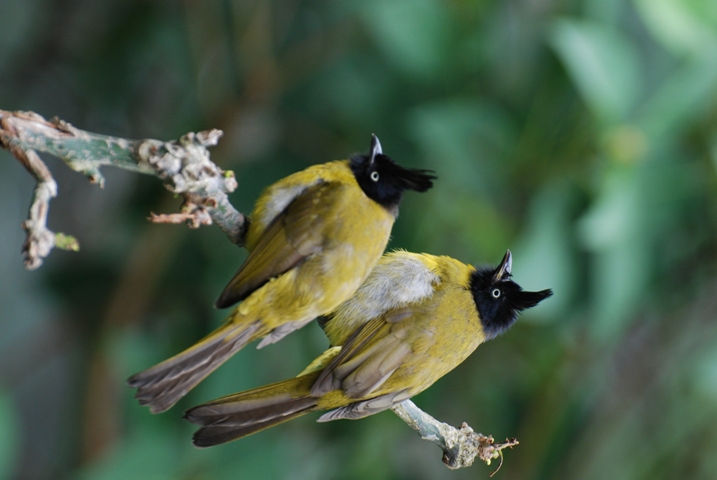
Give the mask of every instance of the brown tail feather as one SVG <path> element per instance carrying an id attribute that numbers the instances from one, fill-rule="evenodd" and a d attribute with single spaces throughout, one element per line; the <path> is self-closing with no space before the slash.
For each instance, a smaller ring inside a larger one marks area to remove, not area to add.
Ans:
<path id="1" fill-rule="evenodd" d="M 135 396 L 141 405 L 149 407 L 152 413 L 160 413 L 166 411 L 207 376 L 248 343 L 255 339 L 255 334 L 259 329 L 261 325 L 257 322 L 243 329 L 240 333 L 236 333 L 239 327 L 228 324 L 214 332 L 194 346 L 175 356 L 155 366 L 134 375 L 126 381 L 129 386 L 137 389 Z"/>
<path id="2" fill-rule="evenodd" d="M 273 416 L 263 415 L 264 421 L 256 421 L 234 416 L 227 418 L 226 422 L 222 421 L 204 426 L 195 432 L 192 438 L 192 442 L 196 447 L 203 448 L 221 444 L 236 440 L 265 429 L 301 416 L 314 410 L 317 403 L 316 399 L 309 397 L 290 400 L 284 404 L 286 411 L 281 413 L 277 413 Z M 195 423 L 195 419 L 188 415 L 187 419 Z"/>
<path id="3" fill-rule="evenodd" d="M 185 412 L 185 419 L 202 427 L 193 435 L 193 444 L 198 447 L 207 447 L 235 440 L 298 417 L 317 409 L 318 399 L 308 395 L 310 387 L 317 377 L 315 373 L 252 390 L 228 396 L 193 408 Z"/>

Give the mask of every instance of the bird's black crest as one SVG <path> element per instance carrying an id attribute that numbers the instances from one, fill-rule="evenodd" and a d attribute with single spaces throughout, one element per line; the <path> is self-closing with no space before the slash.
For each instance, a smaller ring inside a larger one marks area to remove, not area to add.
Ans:
<path id="1" fill-rule="evenodd" d="M 431 170 L 413 169 L 408 169 L 400 166 L 389 157 L 383 154 L 378 143 L 378 139 L 374 136 L 374 143 L 372 143 L 372 151 L 368 154 L 358 154 L 351 157 L 350 167 L 360 187 L 367 196 L 387 209 L 392 209 L 398 206 L 402 199 L 402 195 L 405 190 L 414 190 L 420 192 L 424 192 L 433 186 L 432 180 L 436 179 Z"/>
<path id="2" fill-rule="evenodd" d="M 521 287 L 510 279 L 510 273 L 498 277 L 498 274 L 502 265 L 495 269 L 485 268 L 478 269 L 471 274 L 470 286 L 476 306 L 480 316 L 480 320 L 487 340 L 495 337 L 507 331 L 515 322 L 520 312 L 532 307 L 552 295 L 552 290 L 548 289 L 536 292 L 523 291 Z"/>

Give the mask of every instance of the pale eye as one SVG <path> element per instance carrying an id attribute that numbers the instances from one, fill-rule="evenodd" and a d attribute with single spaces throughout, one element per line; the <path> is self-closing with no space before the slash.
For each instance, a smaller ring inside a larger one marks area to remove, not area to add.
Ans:
<path id="1" fill-rule="evenodd" d="M 497 288 L 496 288 L 492 290 L 491 295 L 495 298 L 497 299 L 498 298 L 501 296 L 501 290 Z"/>
<path id="2" fill-rule="evenodd" d="M 375 182 L 377 182 L 379 179 L 379 174 L 377 171 L 373 171 L 370 176 L 371 179 Z"/>

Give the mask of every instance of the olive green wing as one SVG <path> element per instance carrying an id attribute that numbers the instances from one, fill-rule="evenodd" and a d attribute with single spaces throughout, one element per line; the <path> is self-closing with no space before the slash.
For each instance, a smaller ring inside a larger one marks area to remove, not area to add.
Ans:
<path id="1" fill-rule="evenodd" d="M 311 394 L 315 396 L 321 396 L 333 390 L 341 389 L 347 397 L 359 399 L 368 396 L 386 382 L 391 376 L 412 354 L 412 343 L 417 335 L 426 336 L 425 332 L 411 321 L 414 311 L 410 306 L 406 308 L 394 310 L 371 320 L 358 329 L 347 341 L 339 353 L 325 368 L 312 387 Z"/>
<path id="2" fill-rule="evenodd" d="M 299 264 L 307 257 L 321 252 L 324 244 L 324 223 L 331 220 L 331 211 L 335 206 L 334 195 L 341 195 L 342 184 L 335 182 L 322 182 L 308 188 L 300 194 L 271 222 L 253 250 L 220 295 L 215 304 L 217 308 L 226 308 L 244 299 L 271 279 L 285 273 Z"/>

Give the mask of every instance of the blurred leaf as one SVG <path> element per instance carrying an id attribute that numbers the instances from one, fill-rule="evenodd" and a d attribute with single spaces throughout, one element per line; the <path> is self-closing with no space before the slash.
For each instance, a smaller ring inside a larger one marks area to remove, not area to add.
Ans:
<path id="1" fill-rule="evenodd" d="M 433 165 L 438 171 L 440 188 L 458 188 L 463 189 L 483 198 L 496 200 L 503 192 L 498 187 L 504 180 L 502 166 L 509 150 L 513 144 L 514 133 L 508 118 L 501 109 L 466 98 L 457 98 L 420 106 L 410 113 L 408 120 L 409 133 L 419 147 L 428 164 Z"/>
<path id="2" fill-rule="evenodd" d="M 491 95 L 486 95 L 480 90 L 480 96 L 498 96 L 521 102 L 529 99 L 536 79 L 534 76 L 544 59 L 545 49 L 543 42 L 545 27 L 543 13 L 537 3 L 522 9 L 512 2 L 496 2 L 480 28 L 466 29 L 473 32 L 480 43 L 474 46 L 475 57 L 470 63 L 480 62 L 476 67 L 485 62 L 484 68 L 479 71 L 476 79 L 490 78 L 489 86 L 497 91 Z M 462 2 L 469 4 L 481 4 L 484 2 Z M 469 21 L 469 18 L 461 18 L 461 21 Z"/>
<path id="3" fill-rule="evenodd" d="M 422 241 L 422 248 L 431 252 L 452 255 L 473 262 L 498 262 L 505 250 L 505 243 L 510 237 L 511 225 L 507 217 L 502 216 L 497 206 L 511 193 L 500 188 L 506 180 L 505 163 L 513 144 L 514 133 L 507 115 L 501 109 L 468 99 L 457 98 L 423 105 L 410 112 L 407 123 L 409 134 L 416 144 L 426 164 L 437 170 L 439 178 L 430 198 L 425 198 L 431 207 L 416 218 L 414 230 Z M 435 235 L 436 230 L 444 233 L 439 236 Z"/>
<path id="4" fill-rule="evenodd" d="M 477 198 L 475 194 L 468 191 L 460 191 L 452 192 L 448 186 L 443 194 L 438 194 L 420 215 L 413 215 L 416 219 L 411 226 L 412 235 L 419 251 L 452 256 L 473 264 L 496 263 L 500 261 L 512 236 L 512 226 L 506 217 L 487 202 Z M 435 235 L 435 231 L 441 231 L 441 235 Z"/>
<path id="5" fill-rule="evenodd" d="M 717 89 L 717 49 L 711 56 L 698 60 L 691 60 L 665 79 L 655 94 L 644 103 L 638 115 L 641 128 L 647 133 L 651 142 L 669 143 L 675 136 L 679 135 L 709 107 L 711 97 Z"/>
<path id="6" fill-rule="evenodd" d="M 592 281 L 594 288 L 592 301 L 595 315 L 594 331 L 599 338 L 609 338 L 620 332 L 622 325 L 626 322 L 648 290 L 657 265 L 654 254 L 670 229 L 677 228 L 688 198 L 692 195 L 696 183 L 690 169 L 680 162 L 680 158 L 671 150 L 663 150 L 634 165 L 612 165 L 605 174 L 598 198 L 591 208 L 578 222 L 579 237 L 585 247 L 595 254 Z"/>
<path id="7" fill-rule="evenodd" d="M 395 419 L 386 419 L 388 412 L 383 413 L 367 418 L 358 433 L 363 438 L 359 438 L 358 449 L 351 457 L 347 466 L 348 478 L 354 478 L 358 479 L 369 478 L 379 480 L 392 478 L 392 472 L 390 467 L 392 453 L 397 443 L 396 440 L 401 431 Z"/>
<path id="8" fill-rule="evenodd" d="M 550 42 L 565 66 L 576 87 L 597 117 L 605 122 L 613 122 L 624 120 L 634 107 L 639 91 L 639 82 L 638 57 L 632 44 L 626 37 L 610 27 L 597 23 L 567 19 L 555 21 L 550 31 Z"/>
<path id="9" fill-rule="evenodd" d="M 611 160 L 626 164 L 638 162 L 643 159 L 649 148 L 649 143 L 646 135 L 641 129 L 633 125 L 625 124 L 607 130 L 603 136 L 603 144 L 604 152 Z"/>
<path id="10" fill-rule="evenodd" d="M 706 352 L 699 357 L 699 361 L 695 363 L 694 367 L 693 378 L 696 387 L 700 393 L 708 397 L 712 402 L 717 401 L 717 349 L 713 343 L 711 350 Z"/>
<path id="11" fill-rule="evenodd" d="M 717 133 L 715 133 L 711 142 L 710 149 L 711 158 L 713 165 L 715 169 L 715 173 L 717 174 Z"/>
<path id="12" fill-rule="evenodd" d="M 646 239 L 640 235 L 646 232 L 641 231 L 638 180 L 638 172 L 632 168 L 621 168 L 609 172 L 604 182 L 599 198 L 578 223 L 580 238 L 585 247 L 596 254 L 593 277 L 594 291 L 593 303 L 596 317 L 593 325 L 595 334 L 602 339 L 613 337 L 627 320 L 644 288 L 650 257 L 645 248 Z"/>
<path id="13" fill-rule="evenodd" d="M 180 438 L 169 430 L 152 427 L 150 423 L 147 428 L 141 428 L 129 434 L 127 439 L 115 450 L 95 464 L 87 467 L 81 474 L 80 478 L 90 480 L 123 480 L 131 478 L 159 480 L 170 480 L 176 478 L 184 462 L 178 454 Z"/>
<path id="14" fill-rule="evenodd" d="M 634 0 L 638 11 L 646 25 L 654 37 L 675 54 L 683 54 L 702 55 L 709 52 L 713 53 L 717 47 L 717 36 L 715 30 L 717 26 L 717 3 L 712 0 Z"/>
<path id="15" fill-rule="evenodd" d="M 433 0 L 396 0 L 389 2 L 364 2 L 363 19 L 377 45 L 386 55 L 391 63 L 404 70 L 408 74 L 423 77 L 432 77 L 442 74 L 441 66 L 444 60 L 445 47 L 450 29 L 444 3 Z"/>
<path id="16" fill-rule="evenodd" d="M 590 210 L 581 220 L 579 224 L 579 231 L 582 242 L 589 250 L 596 251 L 608 249 L 617 244 L 624 238 L 632 233 L 631 228 L 635 225 L 636 215 L 635 208 L 637 191 L 635 187 L 635 171 L 631 169 L 623 169 L 609 172 L 603 184 L 601 194 Z"/>
<path id="17" fill-rule="evenodd" d="M 516 281 L 526 290 L 539 290 L 552 287 L 555 296 L 541 304 L 541 308 L 531 311 L 527 318 L 549 321 L 557 321 L 567 310 L 573 301 L 579 285 L 579 270 L 576 261 L 576 251 L 572 229 L 572 217 L 577 199 L 574 191 L 567 184 L 549 185 L 534 198 L 531 204 L 526 227 L 514 251 Z"/>
<path id="18" fill-rule="evenodd" d="M 285 460 L 286 470 L 284 478 L 288 480 L 312 480 L 320 478 L 339 478 L 345 466 L 340 462 L 337 454 L 339 450 L 338 445 L 329 445 L 319 442 L 316 436 L 308 435 L 302 430 L 295 429 L 281 436 L 280 443 L 285 444 L 287 455 Z M 263 471 L 259 471 L 258 476 L 265 476 Z"/>
<path id="19" fill-rule="evenodd" d="M 11 397 L 0 390 L 0 479 L 11 478 L 17 459 L 18 447 L 23 439 L 21 433 L 17 420 L 17 413 L 13 404 Z"/>
<path id="20" fill-rule="evenodd" d="M 362 127 L 372 132 L 383 126 L 377 122 L 376 113 L 377 105 L 379 105 L 392 95 L 390 77 L 384 75 L 382 63 L 372 56 L 363 56 L 346 58 L 328 67 L 323 75 L 314 82 L 308 96 L 311 111 L 317 116 L 323 116 L 328 113 L 342 125 L 351 128 Z M 375 132 L 381 137 L 381 131 Z"/>
<path id="21" fill-rule="evenodd" d="M 625 5 L 624 0 L 584 0 L 584 8 L 587 15 L 591 19 L 600 21 L 606 24 L 615 25 Z"/>

